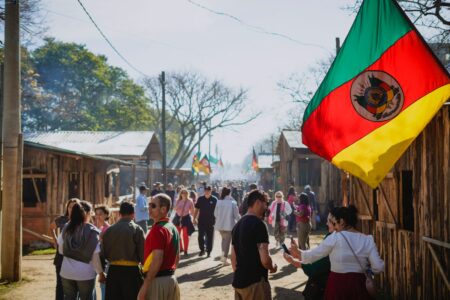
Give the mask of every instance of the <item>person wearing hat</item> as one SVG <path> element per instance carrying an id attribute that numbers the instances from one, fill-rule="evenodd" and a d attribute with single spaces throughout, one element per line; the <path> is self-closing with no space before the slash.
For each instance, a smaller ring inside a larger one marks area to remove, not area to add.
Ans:
<path id="1" fill-rule="evenodd" d="M 136 199 L 135 216 L 135 221 L 143 230 L 145 234 L 146 234 L 148 230 L 149 212 L 149 208 L 147 198 L 147 191 L 150 189 L 144 184 L 142 184 L 139 188 L 140 193 Z"/>
<path id="2" fill-rule="evenodd" d="M 158 194 L 163 192 L 161 188 L 163 186 L 161 182 L 157 182 L 152 186 L 154 186 L 153 190 L 152 190 L 150 195 L 153 197 L 154 196 Z"/>

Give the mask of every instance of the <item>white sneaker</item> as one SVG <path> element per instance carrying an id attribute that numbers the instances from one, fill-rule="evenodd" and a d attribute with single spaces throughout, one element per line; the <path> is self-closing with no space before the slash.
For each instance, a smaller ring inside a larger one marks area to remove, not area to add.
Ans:
<path id="1" fill-rule="evenodd" d="M 224 263 L 226 262 L 226 257 L 222 256 L 220 259 L 221 262 Z"/>
<path id="2" fill-rule="evenodd" d="M 231 264 L 227 261 L 226 257 L 222 262 L 224 263 L 221 265 L 225 266 L 229 266 Z"/>

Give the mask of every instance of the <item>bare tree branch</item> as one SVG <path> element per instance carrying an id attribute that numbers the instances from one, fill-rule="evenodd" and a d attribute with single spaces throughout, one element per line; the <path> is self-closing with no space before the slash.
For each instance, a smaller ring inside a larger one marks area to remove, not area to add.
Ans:
<path id="1" fill-rule="evenodd" d="M 224 85 L 221 81 L 215 80 L 209 80 L 200 74 L 192 72 L 174 72 L 166 75 L 166 105 L 168 118 L 167 129 L 177 132 L 180 138 L 178 145 L 170 145 L 176 148 L 175 154 L 170 160 L 168 166 L 178 168 L 184 165 L 200 142 L 214 131 L 220 128 L 239 126 L 250 122 L 260 115 L 258 112 L 252 114 L 248 117 L 242 120 L 241 117 L 246 108 L 247 91 L 243 89 L 234 90 Z M 161 88 L 158 81 L 153 77 L 143 79 L 143 84 L 151 101 L 158 115 L 157 120 L 161 120 L 161 97 L 160 92 Z"/>

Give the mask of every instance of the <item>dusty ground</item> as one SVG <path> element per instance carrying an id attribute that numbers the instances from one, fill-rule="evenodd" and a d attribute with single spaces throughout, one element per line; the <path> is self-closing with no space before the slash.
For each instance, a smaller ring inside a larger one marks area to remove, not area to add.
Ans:
<path id="1" fill-rule="evenodd" d="M 220 236 L 216 232 L 214 249 L 210 258 L 198 257 L 197 233 L 194 233 L 191 238 L 190 251 L 189 257 L 181 260 L 176 274 L 180 285 L 182 299 L 222 300 L 233 299 L 232 276 L 231 266 L 222 267 L 218 259 L 220 251 Z M 23 272 L 24 282 L 0 294 L 0 299 L 28 300 L 33 299 L 54 299 L 55 278 L 54 267 L 52 263 L 53 257 L 48 255 L 40 256 L 24 256 L 23 261 Z M 285 262 L 282 256 L 282 251 L 275 249 L 275 241 L 271 235 L 271 254 L 278 266 L 278 272 L 269 276 L 273 299 L 293 300 L 303 299 L 301 292 L 304 288 L 307 278 L 301 270 L 297 270 Z M 314 246 L 323 239 L 322 233 L 311 236 L 311 245 Z"/>

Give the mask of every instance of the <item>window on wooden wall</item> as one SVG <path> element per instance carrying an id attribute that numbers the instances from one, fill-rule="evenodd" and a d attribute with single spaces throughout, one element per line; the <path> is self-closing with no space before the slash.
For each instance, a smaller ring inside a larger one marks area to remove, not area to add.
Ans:
<path id="1" fill-rule="evenodd" d="M 414 229 L 414 220 L 413 197 L 413 172 L 409 170 L 401 171 L 401 183 L 400 190 L 401 208 L 400 219 L 401 217 L 400 223 L 403 229 L 413 231 Z"/>
<path id="2" fill-rule="evenodd" d="M 321 162 L 319 159 L 315 159 L 301 158 L 299 160 L 298 173 L 299 171 L 298 178 L 298 185 L 302 186 L 307 185 L 317 186 L 321 186 Z"/>
<path id="3" fill-rule="evenodd" d="M 46 189 L 47 183 L 45 178 L 34 178 L 36 179 L 28 178 L 23 178 L 23 185 L 22 200 L 24 207 L 36 207 L 38 202 L 46 202 Z M 33 182 L 34 179 L 34 184 Z"/>
<path id="4" fill-rule="evenodd" d="M 377 190 L 378 189 L 374 189 L 372 190 L 373 202 L 373 217 L 375 221 L 379 221 L 378 205 Z"/>
<path id="5" fill-rule="evenodd" d="M 69 176 L 69 199 L 74 198 L 79 198 L 80 196 L 80 189 L 79 191 L 80 184 L 80 176 L 78 172 L 71 172 Z"/>

